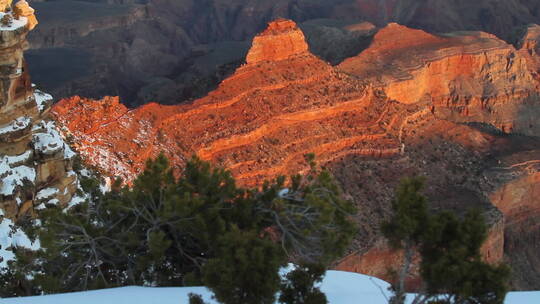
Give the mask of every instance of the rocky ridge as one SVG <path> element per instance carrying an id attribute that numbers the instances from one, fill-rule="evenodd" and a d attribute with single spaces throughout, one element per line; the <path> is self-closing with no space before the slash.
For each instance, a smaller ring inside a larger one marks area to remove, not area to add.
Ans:
<path id="1" fill-rule="evenodd" d="M 281 174 L 293 174 L 307 169 L 303 154 L 315 152 L 319 163 L 330 169 L 360 209 L 356 219 L 361 229 L 348 256 L 336 264 L 336 268 L 386 277 L 385 263 L 376 263 L 370 260 L 377 256 L 384 257 L 381 261 L 396 261 L 396 256 L 388 253 L 378 231 L 379 222 L 388 216 L 393 189 L 401 176 L 424 175 L 430 180 L 426 191 L 433 210 L 448 209 L 463 212 L 472 207 L 482 208 L 490 226 L 490 237 L 484 247 L 484 256 L 494 262 L 508 259 L 517 265 L 537 265 L 534 259 L 516 260 L 507 244 L 522 243 L 519 234 L 508 234 L 513 212 L 500 206 L 511 203 L 496 193 L 521 176 L 525 179 L 520 189 L 533 196 L 535 170 L 516 165 L 540 159 L 540 140 L 533 136 L 538 124 L 526 115 L 517 115 L 518 111 L 506 113 L 508 109 L 535 110 L 539 103 L 532 54 L 524 56 L 525 46 L 518 50 L 495 37 L 484 33 L 459 33 L 437 36 L 392 24 L 379 32 L 368 49 L 335 68 L 307 51 L 302 31 L 291 21 L 279 20 L 254 39 L 246 64 L 240 67 L 207 96 L 188 104 L 167 106 L 151 103 L 135 109 L 128 109 L 115 98 L 96 100 L 74 97 L 61 101 L 52 108 L 58 122 L 77 144 L 76 150 L 91 164 L 113 176 L 122 176 L 127 182 L 143 169 L 145 160 L 163 151 L 179 171 L 192 154 L 230 169 L 242 185 L 253 186 Z M 537 281 L 531 280 L 538 272 L 533 271 L 515 279 L 515 288 L 534 288 Z M 499 161 L 507 160 L 509 169 L 500 170 Z M 514 204 L 536 206 L 534 202 L 523 204 L 518 198 Z M 410 85 L 414 80 L 419 88 Z M 480 107 L 474 100 L 483 101 Z M 288 47 L 272 47 L 278 44 Z"/>

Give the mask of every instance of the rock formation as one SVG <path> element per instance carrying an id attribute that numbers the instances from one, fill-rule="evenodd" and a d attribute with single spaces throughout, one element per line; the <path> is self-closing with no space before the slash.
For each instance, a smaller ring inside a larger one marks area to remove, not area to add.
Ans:
<path id="1" fill-rule="evenodd" d="M 524 56 L 522 52 L 491 35 L 483 33 L 459 33 L 437 36 L 392 24 L 379 32 L 367 50 L 335 67 L 306 51 L 304 37 L 292 21 L 278 20 L 255 39 L 246 63 L 207 96 L 188 104 L 167 106 L 151 103 L 135 109 L 128 109 L 115 98 L 96 100 L 74 97 L 61 101 L 52 108 L 58 122 L 72 137 L 84 159 L 107 174 L 130 180 L 142 170 L 146 159 L 164 151 L 178 171 L 193 153 L 231 171 L 243 186 L 259 186 L 263 180 L 307 170 L 304 154 L 314 152 L 320 164 L 330 169 L 360 209 L 357 219 L 360 231 L 347 257 L 336 264 L 336 268 L 364 272 L 382 277 L 386 276 L 385 261 L 396 261 L 396 256 L 388 253 L 378 230 L 380 221 L 388 216 L 394 188 L 402 176 L 425 175 L 429 181 L 426 191 L 433 210 L 448 209 L 461 213 L 472 207 L 481 208 L 490 226 L 489 238 L 484 247 L 484 256 L 493 263 L 505 258 L 524 266 L 537 260 L 514 260 L 505 244 L 521 241 L 519 234 L 507 234 L 514 213 L 498 206 L 506 203 L 506 195 L 497 193 L 516 180 L 516 172 L 526 179 L 518 186 L 531 194 L 535 192 L 534 172 L 517 164 L 540 159 L 540 139 L 518 133 L 531 134 L 540 127 L 531 114 L 517 112 L 526 110 L 535 111 L 540 101 L 536 98 L 538 81 L 530 65 L 533 55 Z M 526 278 L 514 278 L 517 289 L 536 286 L 530 273 Z M 498 168 L 504 159 L 517 171 L 500 172 Z M 385 257 L 380 262 L 371 261 L 378 256 Z M 525 204 L 516 198 L 515 205 Z"/>
<path id="2" fill-rule="evenodd" d="M 13 0 L 0 0 L 0 12 L 6 12 L 7 9 L 12 7 L 11 6 Z"/>
<path id="3" fill-rule="evenodd" d="M 15 18 L 12 25 L 8 27 L 0 26 L 0 209 L 2 216 L 14 221 L 30 216 L 49 205 L 67 206 L 74 198 L 78 183 L 77 176 L 72 170 L 74 153 L 64 141 L 49 115 L 52 97 L 34 88 L 30 81 L 28 70 L 23 57 L 23 51 L 27 48 L 26 35 L 32 26 L 30 16 L 25 13 L 32 11 L 24 2 L 19 8 L 23 12 L 19 20 Z"/>
<path id="4" fill-rule="evenodd" d="M 358 56 L 345 60 L 339 67 L 345 71 L 363 78 L 368 78 L 385 89 L 388 97 L 406 103 L 416 103 L 426 100 L 432 104 L 434 113 L 441 118 L 459 122 L 480 122 L 490 124 L 507 133 L 513 132 L 531 135 L 536 135 L 540 131 L 535 121 L 540 112 L 538 101 L 539 96 L 538 82 L 535 78 L 535 71 L 529 60 L 512 46 L 491 35 L 479 32 L 454 33 L 450 35 L 440 36 L 431 35 L 419 30 L 414 30 L 395 24 L 390 24 L 375 35 L 372 45 Z"/>
<path id="5" fill-rule="evenodd" d="M 270 24 L 266 30 L 254 38 L 252 47 L 247 55 L 246 60 L 248 64 L 254 64 L 263 61 L 280 61 L 302 53 L 307 53 L 308 47 L 303 33 L 293 21 L 281 19 Z"/>
<path id="6" fill-rule="evenodd" d="M 29 30 L 33 30 L 36 26 L 38 23 L 37 19 L 34 14 L 35 10 L 31 7 L 29 5 L 25 0 L 21 0 L 16 3 L 16 4 L 13 9 L 13 11 L 15 18 L 17 18 L 22 17 L 27 18 L 27 27 Z"/>

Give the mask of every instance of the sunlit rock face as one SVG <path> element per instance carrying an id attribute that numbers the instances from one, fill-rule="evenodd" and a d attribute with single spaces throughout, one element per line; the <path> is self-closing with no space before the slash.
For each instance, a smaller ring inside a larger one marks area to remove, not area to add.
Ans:
<path id="1" fill-rule="evenodd" d="M 340 65 L 343 70 L 363 78 L 369 78 L 383 87 L 389 98 L 405 103 L 415 103 L 426 102 L 431 104 L 435 115 L 441 118 L 459 122 L 483 122 L 494 126 L 507 133 L 512 132 L 536 136 L 540 131 L 536 118 L 540 115 L 538 87 L 535 67 L 521 51 L 494 36 L 480 32 L 461 32 L 438 36 L 432 35 L 419 30 L 414 30 L 395 24 L 390 24 L 376 34 L 372 45 L 358 56 L 348 59 Z M 522 47 L 531 48 L 531 41 Z"/>
<path id="2" fill-rule="evenodd" d="M 247 55 L 246 60 L 248 64 L 253 64 L 262 61 L 277 61 L 286 59 L 292 56 L 308 52 L 308 47 L 303 33 L 293 21 L 282 19 L 269 24 L 268 28 L 263 32 L 254 38 L 252 47 Z"/>
<path id="3" fill-rule="evenodd" d="M 30 22 L 30 8 L 26 7 L 25 11 L 9 25 L 0 25 L 0 211 L 1 215 L 15 221 L 22 217 L 34 215 L 37 211 L 51 205 L 67 206 L 74 196 L 77 185 L 77 178 L 72 169 L 72 160 L 75 155 L 64 141 L 48 113 L 52 102 L 52 97 L 34 88 L 30 81 L 28 70 L 23 57 L 23 52 L 27 48 L 26 35 L 35 24 Z"/>
<path id="4" fill-rule="evenodd" d="M 539 101 L 535 98 L 537 83 L 533 65 L 534 55 L 526 55 L 491 35 L 480 33 L 459 33 L 437 36 L 393 24 L 381 30 L 367 50 L 335 67 L 307 52 L 302 34 L 293 22 L 278 19 L 254 40 L 246 63 L 207 96 L 188 104 L 165 106 L 152 103 L 130 110 L 113 97 L 96 100 L 74 97 L 60 101 L 53 108 L 57 121 L 72 137 L 84 159 L 107 174 L 130 181 L 143 169 L 146 159 L 164 152 L 178 172 L 193 154 L 230 169 L 242 186 L 260 186 L 264 180 L 305 171 L 308 167 L 304 159 L 306 153 L 316 153 L 319 164 L 331 170 L 349 198 L 357 203 L 359 211 L 356 217 L 360 231 L 345 258 L 335 264 L 337 268 L 386 277 L 388 267 L 400 260 L 385 247 L 378 228 L 381 220 L 389 217 L 393 190 L 403 176 L 426 175 L 428 182 L 425 191 L 432 210 L 450 209 L 462 214 L 472 207 L 481 208 L 491 229 L 483 253 L 491 263 L 514 257 L 503 250 L 508 242 L 519 241 L 520 236 L 515 234 L 508 240 L 506 221 L 509 213 L 493 201 L 493 194 L 515 179 L 514 175 L 500 172 L 500 160 L 509 159 L 510 164 L 539 159 L 540 141 L 537 137 L 520 135 L 515 132 L 532 135 L 539 125 L 526 114 L 518 115 L 511 109 L 536 109 Z M 517 288 L 527 288 L 532 275 L 515 279 Z M 535 172 L 518 169 L 525 177 Z M 477 99 L 486 103 L 481 106 L 475 104 Z M 523 263 L 537 263 L 532 258 Z"/>

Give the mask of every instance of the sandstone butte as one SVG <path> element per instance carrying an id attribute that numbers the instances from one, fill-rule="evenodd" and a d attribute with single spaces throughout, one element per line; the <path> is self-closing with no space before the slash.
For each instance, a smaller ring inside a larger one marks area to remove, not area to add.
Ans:
<path id="1" fill-rule="evenodd" d="M 208 96 L 190 103 L 168 106 L 150 103 L 135 109 L 128 109 L 115 97 L 91 100 L 75 96 L 61 101 L 54 106 L 53 112 L 58 122 L 73 139 L 77 150 L 87 162 L 107 174 L 130 181 L 143 169 L 145 160 L 163 151 L 178 171 L 193 154 L 231 170 L 243 186 L 255 186 L 278 175 L 301 172 L 307 168 L 303 155 L 314 151 L 320 164 L 330 169 L 342 185 L 346 194 L 358 204 L 359 212 L 356 217 L 360 231 L 348 255 L 336 263 L 335 268 L 359 272 L 386 278 L 388 267 L 398 263 L 399 254 L 390 253 L 377 228 L 381 220 L 388 217 L 393 190 L 401 177 L 417 174 L 429 178 L 426 193 L 434 210 L 445 208 L 463 212 L 472 206 L 482 208 L 490 225 L 489 239 L 484 246 L 484 256 L 491 262 L 506 260 L 519 272 L 514 278 L 515 288 L 540 288 L 540 262 L 537 257 L 540 219 L 538 168 L 540 142 L 535 136 L 540 126 L 537 120 L 539 106 L 538 89 L 538 27 L 530 27 L 519 50 L 484 32 L 462 32 L 436 36 L 391 23 L 377 33 L 368 49 L 336 66 L 331 66 L 310 53 L 301 30 L 291 21 L 277 20 L 255 38 L 245 64 Z"/>

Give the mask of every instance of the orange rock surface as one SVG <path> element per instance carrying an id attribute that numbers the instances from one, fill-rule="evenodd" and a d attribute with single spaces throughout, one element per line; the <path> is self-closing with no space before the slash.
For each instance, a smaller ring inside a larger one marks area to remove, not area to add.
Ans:
<path id="1" fill-rule="evenodd" d="M 487 174 L 495 166 L 494 157 L 513 155 L 521 150 L 540 151 L 540 144 L 536 138 L 527 138 L 528 145 L 513 144 L 522 138 L 500 132 L 532 134 L 540 127 L 535 118 L 540 104 L 538 100 L 538 82 L 532 62 L 536 55 L 525 51 L 525 46 L 518 50 L 491 35 L 480 33 L 457 33 L 438 36 L 392 24 L 381 30 L 367 50 L 335 67 L 310 54 L 302 33 L 292 21 L 278 20 L 255 38 L 245 64 L 206 97 L 187 104 L 166 106 L 150 103 L 135 109 L 128 109 L 115 98 L 92 100 L 76 97 L 59 101 L 53 109 L 59 123 L 73 138 L 78 150 L 86 161 L 110 175 L 130 181 L 143 169 L 146 159 L 164 151 L 178 171 L 194 153 L 220 166 L 228 167 L 243 186 L 255 186 L 278 175 L 299 173 L 308 168 L 303 155 L 314 151 L 320 164 L 330 169 L 359 208 L 357 219 L 360 231 L 346 258 L 335 266 L 340 269 L 357 271 L 385 277 L 387 266 L 396 266 L 398 258 L 381 247 L 378 224 L 388 216 L 394 187 L 402 176 L 425 175 L 429 181 L 426 191 L 434 210 L 451 209 L 461 213 L 472 207 L 483 208 L 491 228 L 489 238 L 484 247 L 484 256 L 494 263 L 502 259 L 506 241 L 504 221 L 514 213 L 504 208 L 495 209 L 492 195 L 513 179 L 511 175 Z M 534 173 L 519 170 L 527 176 Z M 533 179 L 527 185 L 537 185 Z"/>
<path id="2" fill-rule="evenodd" d="M 341 69 L 358 77 L 367 78 L 383 87 L 389 98 L 405 103 L 416 103 L 426 100 L 433 104 L 435 114 L 441 118 L 462 122 L 481 122 L 493 125 L 505 132 L 516 132 L 533 135 L 540 131 L 535 121 L 539 112 L 537 102 L 539 89 L 535 66 L 531 63 L 531 56 L 527 56 L 510 45 L 492 35 L 480 32 L 461 32 L 437 36 L 395 24 L 391 24 L 377 33 L 372 44 L 368 49 L 357 56 L 346 60 L 340 65 Z M 531 47 L 529 41 L 525 47 Z"/>
<path id="3" fill-rule="evenodd" d="M 246 60 L 248 64 L 253 64 L 262 61 L 277 61 L 286 59 L 299 54 L 307 53 L 308 47 L 303 33 L 297 26 L 295 22 L 289 20 L 281 19 L 270 24 L 266 30 L 254 38 L 252 47 L 249 52 Z"/>

